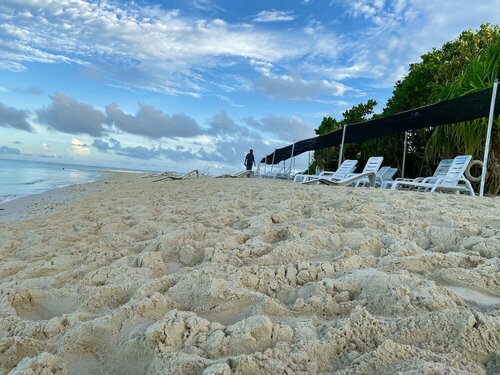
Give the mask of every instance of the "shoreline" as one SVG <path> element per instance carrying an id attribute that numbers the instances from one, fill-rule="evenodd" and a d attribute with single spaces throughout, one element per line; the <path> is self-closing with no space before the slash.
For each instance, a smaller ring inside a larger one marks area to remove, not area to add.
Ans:
<path id="1" fill-rule="evenodd" d="M 106 171 L 107 175 L 103 174 L 96 179 L 76 184 L 71 184 L 66 186 L 53 188 L 42 192 L 15 197 L 6 201 L 0 202 L 0 223 L 13 222 L 20 222 L 35 217 L 41 216 L 56 211 L 66 205 L 73 204 L 77 200 L 81 198 L 86 194 L 96 190 L 94 186 L 111 178 L 114 173 L 122 173 L 120 172 L 112 172 Z"/>

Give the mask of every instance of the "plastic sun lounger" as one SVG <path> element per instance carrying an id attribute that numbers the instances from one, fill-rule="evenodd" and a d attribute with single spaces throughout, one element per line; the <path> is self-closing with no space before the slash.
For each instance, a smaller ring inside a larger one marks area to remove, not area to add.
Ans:
<path id="1" fill-rule="evenodd" d="M 375 186 L 376 187 L 384 188 L 391 187 L 393 182 L 394 182 L 393 178 L 398 171 L 398 169 L 397 168 L 389 167 L 385 166 L 387 167 L 383 167 L 377 172 L 377 176 Z"/>
<path id="2" fill-rule="evenodd" d="M 384 166 L 379 169 L 376 173 L 377 177 L 376 175 L 375 187 L 380 187 L 383 185 L 384 181 L 392 181 L 393 176 L 396 174 L 398 169 L 386 166 Z M 369 182 L 367 178 L 364 178 L 360 180 L 355 184 L 355 187 L 359 187 L 366 186 Z"/>
<path id="3" fill-rule="evenodd" d="M 175 175 L 175 173 L 171 171 L 164 171 L 166 172 L 152 173 L 145 175 L 141 176 L 141 178 L 157 177 L 162 176 L 170 176 Z"/>
<path id="4" fill-rule="evenodd" d="M 324 178 L 308 181 L 303 182 L 304 185 L 310 182 L 316 182 L 320 184 L 335 186 L 348 186 L 358 181 L 362 178 L 368 178 L 368 186 L 375 187 L 376 176 L 377 176 L 375 172 L 369 172 L 365 173 L 362 173 L 349 177 L 345 179 L 336 181 L 337 180 L 322 179 Z"/>
<path id="5" fill-rule="evenodd" d="M 237 178 L 244 177 L 248 176 L 248 173 L 252 171 L 242 171 L 234 174 L 225 174 L 218 176 L 214 177 L 217 178 Z"/>
<path id="6" fill-rule="evenodd" d="M 317 179 L 325 178 L 333 180 L 341 180 L 345 178 L 355 170 L 358 160 L 345 160 L 335 172 L 328 171 L 324 171 L 317 175 L 313 175 L 299 174 L 295 175 L 293 182 L 301 182 L 303 183 L 310 180 Z"/>
<path id="7" fill-rule="evenodd" d="M 392 185 L 391 190 L 397 190 L 400 186 L 411 187 L 424 191 L 434 192 L 440 190 L 449 191 L 453 191 L 457 193 L 464 192 L 474 196 L 475 194 L 471 184 L 464 176 L 464 172 L 473 157 L 469 155 L 462 155 L 456 157 L 453 161 L 446 174 L 444 177 L 434 177 L 425 178 L 420 181 L 395 181 Z"/>
<path id="8" fill-rule="evenodd" d="M 303 184 L 316 183 L 337 186 L 347 186 L 352 184 L 356 185 L 360 180 L 367 179 L 368 186 L 374 187 L 375 185 L 377 173 L 383 161 L 383 157 L 372 157 L 368 159 L 368 160 L 362 172 L 358 174 L 350 174 L 345 178 L 341 180 L 335 180 L 327 178 L 314 179 L 308 181 L 302 182 Z"/>
<path id="9" fill-rule="evenodd" d="M 418 177 L 413 179 L 409 178 L 398 178 L 394 181 L 387 181 L 383 184 L 382 188 L 391 188 L 394 183 L 399 181 L 422 182 L 429 182 L 434 181 L 438 178 L 445 177 L 452 164 L 454 159 L 442 159 L 438 165 L 432 177 Z"/>
<path id="10" fill-rule="evenodd" d="M 153 180 L 153 182 L 156 182 L 166 180 L 168 179 L 173 180 L 182 180 L 187 177 L 193 174 L 196 174 L 196 178 L 199 178 L 199 171 L 197 170 L 193 170 L 183 175 L 179 176 L 170 175 L 162 178 L 161 179 Z"/>

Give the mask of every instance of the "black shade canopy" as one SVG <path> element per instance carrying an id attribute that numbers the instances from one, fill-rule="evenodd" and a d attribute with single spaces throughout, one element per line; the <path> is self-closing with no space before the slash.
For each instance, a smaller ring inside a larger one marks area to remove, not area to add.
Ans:
<path id="1" fill-rule="evenodd" d="M 351 125 L 347 125 L 344 143 L 350 143 L 364 141 L 410 130 L 460 123 L 488 116 L 491 102 L 492 88 L 489 88 L 452 99 L 385 117 Z M 275 150 L 273 163 L 273 152 L 262 159 L 261 162 L 266 164 L 277 164 L 282 161 L 305 152 L 340 145 L 342 141 L 342 128 L 340 130 L 324 135 L 300 141 L 288 146 Z M 500 115 L 500 95 L 496 96 L 495 115 Z"/>

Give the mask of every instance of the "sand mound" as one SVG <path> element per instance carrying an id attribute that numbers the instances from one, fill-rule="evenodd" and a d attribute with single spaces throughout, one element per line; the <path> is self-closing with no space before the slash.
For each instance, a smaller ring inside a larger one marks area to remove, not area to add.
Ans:
<path id="1" fill-rule="evenodd" d="M 155 184 L 136 176 L 118 175 L 109 180 L 93 183 L 85 196 L 56 208 L 54 213 L 16 223 L 0 223 L 0 373 L 23 374 L 312 374 L 449 373 L 500 374 L 500 207 L 500 200 L 438 194 L 425 194 L 301 185 L 252 179 L 167 181 Z"/>

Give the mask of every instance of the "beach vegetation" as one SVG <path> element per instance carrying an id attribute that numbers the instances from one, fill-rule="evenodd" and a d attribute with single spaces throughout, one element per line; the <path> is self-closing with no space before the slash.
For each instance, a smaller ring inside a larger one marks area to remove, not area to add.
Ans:
<path id="1" fill-rule="evenodd" d="M 321 135 L 340 129 L 345 125 L 390 115 L 481 90 L 492 86 L 495 79 L 500 77 L 500 26 L 484 24 L 477 30 L 466 30 L 455 40 L 446 43 L 440 48 L 436 48 L 421 56 L 421 61 L 410 64 L 408 74 L 396 83 L 393 92 L 380 114 L 372 114 L 376 102 L 371 99 L 364 104 L 359 104 L 344 112 L 341 120 L 330 117 L 325 117 L 315 133 Z M 471 154 L 473 158 L 482 160 L 487 122 L 487 117 L 465 123 L 417 130 L 408 132 L 408 147 L 406 155 L 405 177 L 414 177 L 431 174 L 441 159 L 453 157 L 464 153 Z M 404 142 L 404 133 L 393 135 L 356 144 L 349 144 L 344 147 L 344 158 L 357 158 L 362 166 L 371 155 L 384 156 L 384 164 L 395 166 L 401 171 Z M 497 195 L 500 191 L 500 118 L 496 117 L 494 123 L 488 168 L 487 191 Z M 313 173 L 317 166 L 322 169 L 335 169 L 338 163 L 339 151 L 338 146 L 326 150 L 316 151 L 309 171 Z"/>

